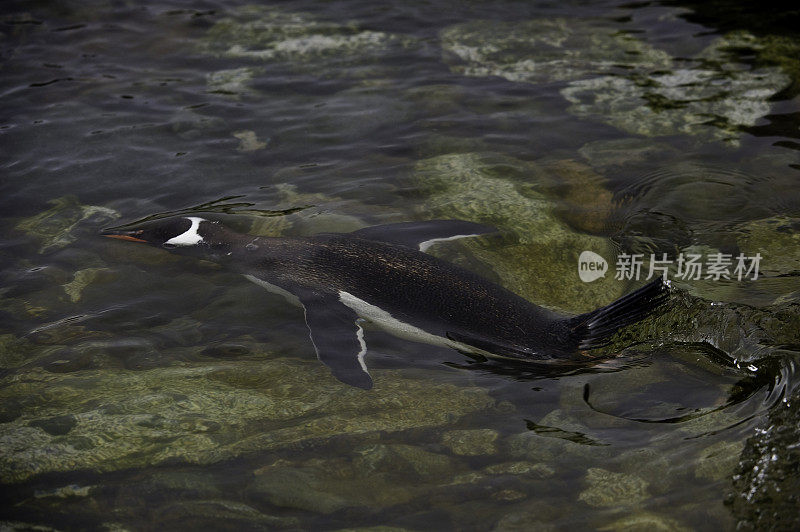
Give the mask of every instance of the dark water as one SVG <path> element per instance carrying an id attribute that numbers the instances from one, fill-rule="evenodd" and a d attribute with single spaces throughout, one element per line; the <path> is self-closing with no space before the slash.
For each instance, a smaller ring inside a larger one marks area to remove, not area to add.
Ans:
<path id="1" fill-rule="evenodd" d="M 760 11 L 746 3 L 500 2 L 274 2 L 255 7 L 235 2 L 95 2 L 3 2 L 1 23 L 0 179 L 0 474 L 3 527 L 73 529 L 333 529 L 384 525 L 405 529 L 790 529 L 798 525 L 800 414 L 795 369 L 800 351 L 800 120 L 800 46 L 792 12 Z M 642 283 L 608 276 L 586 284 L 578 278 L 578 254 L 589 249 L 613 263 L 622 253 L 762 256 L 758 279 L 678 279 L 664 312 L 618 336 L 604 365 L 558 374 L 476 360 L 450 350 L 407 342 L 368 328 L 368 362 L 376 387 L 370 392 L 345 387 L 315 360 L 300 311 L 217 266 L 97 237 L 102 227 L 158 214 L 201 211 L 243 231 L 271 235 L 353 230 L 371 224 L 435 218 L 461 218 L 496 225 L 503 239 L 442 244 L 432 252 L 491 278 L 536 303 L 570 314 L 601 306 Z"/>

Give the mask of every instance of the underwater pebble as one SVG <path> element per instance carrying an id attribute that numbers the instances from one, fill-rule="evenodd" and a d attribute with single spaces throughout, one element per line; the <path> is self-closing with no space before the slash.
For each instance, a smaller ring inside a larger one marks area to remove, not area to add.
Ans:
<path id="1" fill-rule="evenodd" d="M 695 471 L 696 478 L 700 478 L 717 481 L 732 477 L 740 458 L 744 445 L 744 441 L 720 441 L 702 450 L 700 453 Z"/>
<path id="2" fill-rule="evenodd" d="M 63 286 L 64 291 L 69 297 L 71 302 L 75 303 L 81 300 L 84 289 L 88 286 L 98 281 L 109 278 L 112 271 L 108 268 L 86 268 L 88 269 L 78 270 L 74 275 L 73 280 Z"/>
<path id="3" fill-rule="evenodd" d="M 208 88 L 212 92 L 228 96 L 237 100 L 240 96 L 249 94 L 253 92 L 249 85 L 255 77 L 263 72 L 263 69 L 250 67 L 240 67 L 242 68 L 220 70 L 207 74 L 206 79 Z"/>
<path id="4" fill-rule="evenodd" d="M 353 461 L 353 465 L 360 474 L 365 475 L 371 474 L 377 471 L 402 473 L 410 470 L 422 477 L 432 477 L 441 478 L 452 474 L 455 468 L 453 460 L 446 455 L 430 452 L 415 446 L 399 444 L 377 444 L 356 450 L 357 457 Z"/>
<path id="5" fill-rule="evenodd" d="M 499 435 L 497 431 L 490 429 L 478 429 L 476 430 L 457 430 L 445 432 L 442 437 L 442 443 L 454 453 L 458 455 L 466 456 L 489 455 L 494 454 L 498 451 L 495 443 Z"/>
<path id="6" fill-rule="evenodd" d="M 584 481 L 588 487 L 580 493 L 578 499 L 593 507 L 632 506 L 642 502 L 650 497 L 647 491 L 648 483 L 639 477 L 622 473 L 612 472 L 601 468 L 593 467 L 588 469 Z"/>
<path id="7" fill-rule="evenodd" d="M 250 130 L 244 130 L 232 133 L 233 136 L 240 140 L 240 143 L 236 150 L 243 152 L 248 152 L 257 151 L 263 149 L 267 146 L 269 139 L 262 141 L 258 140 L 255 132 Z"/>
<path id="8" fill-rule="evenodd" d="M 82 486 L 75 484 L 70 484 L 72 485 L 65 486 L 51 490 L 45 491 L 41 491 L 37 490 L 34 494 L 34 498 L 46 498 L 51 497 L 60 498 L 83 497 L 87 497 L 96 486 Z"/>
<path id="9" fill-rule="evenodd" d="M 543 479 L 551 477 L 555 474 L 555 470 L 551 465 L 544 463 L 535 463 L 523 461 L 512 462 L 497 464 L 488 467 L 483 470 L 486 473 L 492 475 L 524 475 L 536 478 Z"/>

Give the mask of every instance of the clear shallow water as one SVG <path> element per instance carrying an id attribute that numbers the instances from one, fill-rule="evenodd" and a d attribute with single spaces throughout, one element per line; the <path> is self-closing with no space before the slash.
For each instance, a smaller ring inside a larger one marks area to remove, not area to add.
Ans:
<path id="1" fill-rule="evenodd" d="M 796 36 L 768 23 L 698 17 L 686 8 L 662 5 L 479 3 L 457 6 L 436 2 L 379 8 L 363 2 L 277 4 L 255 9 L 229 3 L 67 4 L 57 8 L 10 4 L 3 11 L 2 122 L 2 399 L 2 520 L 61 528 L 325 528 L 389 525 L 410 529 L 712 528 L 793 523 L 791 511 L 764 518 L 796 493 L 778 472 L 791 470 L 798 435 L 794 367 L 798 351 L 798 196 Z M 377 386 L 369 393 L 344 387 L 314 359 L 300 311 L 213 265 L 97 238 L 99 228 L 160 213 L 212 212 L 239 229 L 261 234 L 307 234 L 410 219 L 455 217 L 495 224 L 506 233 L 502 240 L 442 246 L 433 252 L 488 276 L 539 304 L 570 313 L 598 307 L 632 288 L 610 277 L 586 285 L 577 278 L 577 254 L 589 248 L 610 260 L 620 251 L 762 253 L 762 276 L 754 282 L 682 281 L 664 314 L 624 334 L 609 352 L 624 354 L 601 366 L 562 375 L 473 361 L 455 352 L 405 342 L 368 329 L 369 364 Z"/>

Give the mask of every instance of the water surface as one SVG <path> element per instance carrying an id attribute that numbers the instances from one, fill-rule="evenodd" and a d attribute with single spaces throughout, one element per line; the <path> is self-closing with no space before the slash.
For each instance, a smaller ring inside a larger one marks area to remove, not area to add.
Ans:
<path id="1" fill-rule="evenodd" d="M 157 529 L 331 529 L 388 525 L 406 529 L 733 529 L 738 526 L 796 527 L 798 417 L 795 366 L 800 348 L 800 194 L 798 184 L 798 35 L 775 14 L 666 3 L 585 2 L 411 2 L 388 6 L 355 0 L 338 2 L 116 2 L 6 3 L 2 17 L 0 256 L 0 478 L 5 496 L 0 518 L 11 527 Z M 255 234 L 300 235 L 412 220 L 459 218 L 497 225 L 503 238 L 441 244 L 431 252 L 490 278 L 538 304 L 569 314 L 604 305 L 642 283 L 608 276 L 588 284 L 578 278 L 577 256 L 588 249 L 614 263 L 621 253 L 762 255 L 758 279 L 679 279 L 664 312 L 618 336 L 604 365 L 557 373 L 474 360 L 454 351 L 406 342 L 368 328 L 368 363 L 376 385 L 369 393 L 338 383 L 314 357 L 301 311 L 214 265 L 97 237 L 101 227 L 156 215 L 199 212 Z"/>

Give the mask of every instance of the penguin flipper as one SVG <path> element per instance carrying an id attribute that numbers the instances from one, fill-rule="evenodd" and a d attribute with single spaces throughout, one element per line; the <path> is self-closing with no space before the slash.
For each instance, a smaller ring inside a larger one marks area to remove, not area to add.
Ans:
<path id="1" fill-rule="evenodd" d="M 305 310 L 305 319 L 318 359 L 324 363 L 335 377 L 344 383 L 367 390 L 372 388 L 373 382 L 364 362 L 364 356 L 366 352 L 366 345 L 363 339 L 363 330 L 357 322 L 358 316 L 353 310 L 343 304 L 332 294 L 304 294 L 299 298 Z"/>
<path id="2" fill-rule="evenodd" d="M 425 251 L 435 242 L 482 235 L 497 232 L 496 228 L 478 223 L 460 220 L 430 220 L 419 222 L 405 222 L 373 226 L 360 229 L 348 234 L 358 238 L 403 246 L 422 251 Z"/>

